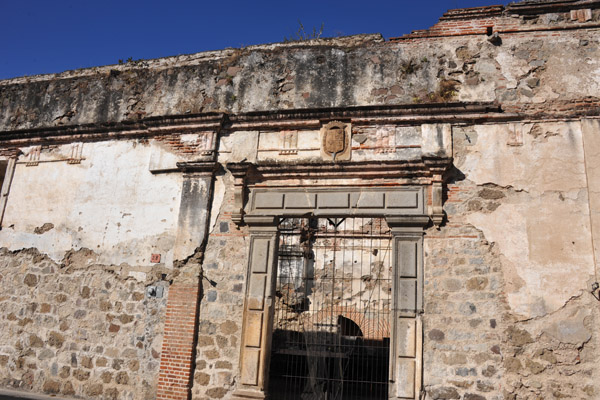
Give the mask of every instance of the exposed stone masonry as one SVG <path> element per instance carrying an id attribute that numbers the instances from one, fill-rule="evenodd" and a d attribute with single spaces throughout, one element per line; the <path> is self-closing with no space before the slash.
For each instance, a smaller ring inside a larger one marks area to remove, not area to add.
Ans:
<path id="1" fill-rule="evenodd" d="M 200 308 L 200 318 L 198 324 L 198 339 L 196 351 L 193 398 L 222 399 L 235 387 L 239 365 L 239 357 L 242 334 L 242 318 L 244 295 L 244 284 L 246 277 L 246 260 L 248 249 L 248 237 L 247 228 L 243 227 L 239 229 L 231 222 L 231 213 L 234 205 L 231 193 L 233 186 L 231 177 L 228 173 L 221 178 L 228 194 L 219 209 L 213 210 L 216 214 L 207 245 L 205 256 L 203 287 L 203 296 Z"/>
<path id="2" fill-rule="evenodd" d="M 13 252 L 2 249 L 0 264 L 0 280 L 2 284 L 0 336 L 11 340 L 3 340 L 0 349 L 0 384 L 5 387 L 18 388 L 27 391 L 88 398 L 116 399 L 120 398 L 147 399 L 155 396 L 166 299 L 146 298 L 145 284 L 132 278 L 124 279 L 119 273 L 119 267 L 102 266 L 87 262 L 75 262 L 68 265 L 57 263 L 33 249 Z"/>

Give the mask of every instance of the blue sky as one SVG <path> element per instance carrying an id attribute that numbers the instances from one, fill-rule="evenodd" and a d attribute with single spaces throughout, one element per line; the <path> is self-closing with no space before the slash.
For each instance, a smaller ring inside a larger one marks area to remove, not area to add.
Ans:
<path id="1" fill-rule="evenodd" d="M 196 1 L 147 1 L 31 0 L 0 0 L 0 79 L 45 73 L 61 72 L 66 70 L 118 63 L 119 59 L 146 59 L 280 41 L 295 34 L 301 21 L 307 32 L 324 24 L 323 36 L 334 36 L 364 33 L 381 33 L 386 39 L 432 26 L 447 9 L 503 4 L 508 2 L 483 0 L 385 1 L 292 0 L 282 1 L 268 0 L 242 1 L 238 0 Z"/>

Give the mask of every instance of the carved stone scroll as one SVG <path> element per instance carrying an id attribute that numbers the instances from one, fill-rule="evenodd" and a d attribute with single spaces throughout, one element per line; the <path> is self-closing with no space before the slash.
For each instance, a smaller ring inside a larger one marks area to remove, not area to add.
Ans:
<path id="1" fill-rule="evenodd" d="M 434 224 L 438 227 L 442 224 L 444 216 L 443 205 L 443 184 L 441 179 L 433 182 L 431 187 L 432 193 L 432 199 L 431 218 Z"/>
<path id="2" fill-rule="evenodd" d="M 227 167 L 234 177 L 234 210 L 231 216 L 233 222 L 239 225 L 242 223 L 244 214 L 244 206 L 246 186 L 246 181 L 250 166 L 250 163 L 231 163 L 226 165 Z"/>

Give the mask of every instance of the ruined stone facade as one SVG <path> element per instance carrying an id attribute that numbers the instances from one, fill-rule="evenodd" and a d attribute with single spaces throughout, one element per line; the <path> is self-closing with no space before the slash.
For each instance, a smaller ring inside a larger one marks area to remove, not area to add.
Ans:
<path id="1" fill-rule="evenodd" d="M 318 324 L 346 330 L 352 341 L 387 340 L 386 397 L 408 399 L 600 399 L 600 360 L 598 271 L 600 258 L 600 2 L 588 0 L 530 1 L 507 5 L 448 11 L 433 28 L 386 41 L 371 35 L 249 47 L 0 81 L 0 247 L 0 387 L 32 392 L 93 399 L 261 399 L 268 395 L 274 331 L 280 328 L 274 309 L 287 307 L 298 314 L 288 325 L 312 332 Z M 351 270 L 326 290 L 293 281 L 293 265 L 309 265 L 313 279 Z M 291 219 L 318 220 L 313 230 L 299 230 L 300 240 L 287 246 L 283 224 Z M 356 310 L 371 306 L 388 316 L 376 323 Z M 325 236 L 318 226 L 337 226 L 345 241 Z M 284 287 L 305 296 L 295 304 L 282 291 Z M 363 239 L 378 226 L 378 248 Z M 327 296 L 323 315 L 315 309 L 319 295 Z M 375 301 L 360 296 L 375 291 L 386 294 Z M 347 247 L 348 261 L 332 262 Z M 343 224 L 356 218 L 364 220 L 352 229 Z M 301 315 L 317 316 L 308 324 Z"/>

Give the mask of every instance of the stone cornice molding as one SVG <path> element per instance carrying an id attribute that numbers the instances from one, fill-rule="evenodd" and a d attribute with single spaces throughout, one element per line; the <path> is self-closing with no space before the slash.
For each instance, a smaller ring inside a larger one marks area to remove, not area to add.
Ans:
<path id="1" fill-rule="evenodd" d="M 326 122 L 334 120 L 351 122 L 353 127 L 384 124 L 395 125 L 414 125 L 440 123 L 450 123 L 454 125 L 485 123 L 497 123 L 523 121 L 544 120 L 554 117 L 568 118 L 577 117 L 584 114 L 591 117 L 600 115 L 600 106 L 595 99 L 585 99 L 584 103 L 567 112 L 555 111 L 552 104 L 544 104 L 544 108 L 539 110 L 533 105 L 508 105 L 504 107 L 492 102 L 411 104 L 366 106 L 265 111 L 235 114 L 219 113 L 210 113 L 154 117 L 145 118 L 135 121 L 62 126 L 4 131 L 0 132 L 0 147 L 21 147 L 35 145 L 69 143 L 75 141 L 96 141 L 138 138 L 151 138 L 155 136 L 174 134 L 247 130 L 318 129 Z"/>
<path id="2" fill-rule="evenodd" d="M 174 133 L 189 133 L 194 132 L 217 131 L 221 129 L 225 120 L 225 113 L 207 113 L 202 115 L 188 116 L 177 116 L 151 117 L 135 121 L 123 121 L 115 123 L 105 123 L 28 129 L 0 132 L 0 145 L 5 144 L 24 145 L 37 144 L 45 142 L 52 143 L 70 142 L 76 140 L 91 140 L 123 139 L 135 137 L 149 137 Z"/>
<path id="3" fill-rule="evenodd" d="M 441 176 L 452 164 L 452 158 L 446 157 L 438 158 L 425 158 L 413 160 L 350 162 L 330 163 L 258 164 L 241 163 L 239 164 L 231 163 L 226 166 L 235 176 L 244 170 L 245 182 L 249 185 L 270 181 L 292 179 L 348 179 L 357 178 L 366 180 L 373 179 L 397 179 L 401 178 L 418 180 L 419 182 L 428 183 L 435 180 L 441 180 Z"/>
<path id="4" fill-rule="evenodd" d="M 74 141 L 95 141 L 111 139 L 141 138 L 176 133 L 187 133 L 228 130 L 271 130 L 301 128 L 319 128 L 323 122 L 332 120 L 349 121 L 354 125 L 387 124 L 413 124 L 446 122 L 457 123 L 470 123 L 481 121 L 518 119 L 518 115 L 503 113 L 499 104 L 488 102 L 478 102 L 470 103 L 456 102 L 446 103 L 388 105 L 265 111 L 235 114 L 219 113 L 207 113 L 190 115 L 152 117 L 131 121 L 25 129 L 0 132 L 0 145 L 9 146 L 22 146 L 46 143 L 64 143 Z"/>

